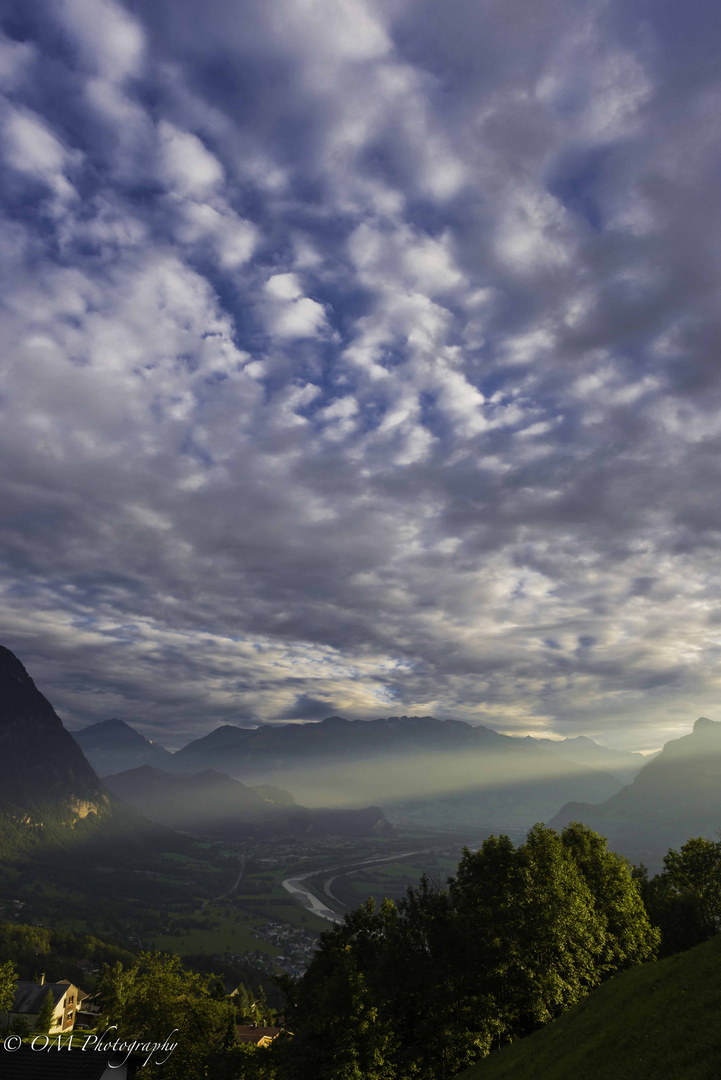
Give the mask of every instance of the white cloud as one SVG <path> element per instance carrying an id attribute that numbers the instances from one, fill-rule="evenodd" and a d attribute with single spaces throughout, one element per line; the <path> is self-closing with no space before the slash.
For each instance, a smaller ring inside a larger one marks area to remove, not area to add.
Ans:
<path id="1" fill-rule="evenodd" d="M 71 30 L 81 48 L 84 60 L 90 69 L 113 81 L 120 81 L 139 72 L 144 56 L 144 36 L 140 25 L 119 5 L 109 0 L 61 0 L 58 11 L 66 28 Z"/>
<path id="2" fill-rule="evenodd" d="M 293 49 L 299 46 L 325 63 L 354 62 L 369 60 L 386 54 L 392 45 L 381 22 L 373 10 L 373 6 L 364 0 L 289 0 L 282 5 L 283 11 L 276 13 L 278 32 Z"/>
<path id="3" fill-rule="evenodd" d="M 222 202 L 215 206 L 186 199 L 180 209 L 177 235 L 182 244 L 195 244 L 208 240 L 215 251 L 220 267 L 225 270 L 235 270 L 249 261 L 255 251 L 258 241 L 258 231 L 252 223 L 241 218 Z"/>
<path id="4" fill-rule="evenodd" d="M 37 56 L 36 50 L 29 43 L 13 41 L 0 34 L 0 92 L 6 93 L 19 87 L 27 77 L 29 68 Z"/>
<path id="5" fill-rule="evenodd" d="M 314 336 L 322 330 L 326 321 L 325 311 L 321 304 L 306 297 L 302 297 L 289 304 L 274 310 L 269 319 L 269 329 L 274 336 L 284 338 L 301 338 Z"/>
<path id="6" fill-rule="evenodd" d="M 74 189 L 64 173 L 69 166 L 78 164 L 80 155 L 67 149 L 39 117 L 28 110 L 11 109 L 6 112 L 3 125 L 5 160 L 16 170 L 29 174 L 46 183 L 60 199 L 68 199 L 74 195 Z"/>
<path id="7" fill-rule="evenodd" d="M 326 315 L 323 305 L 303 295 L 297 276 L 291 272 L 270 276 L 263 289 L 270 300 L 264 304 L 266 323 L 269 333 L 278 338 L 305 338 L 315 336 L 323 331 L 326 325 Z"/>
<path id="8" fill-rule="evenodd" d="M 541 190 L 510 189 L 504 200 L 505 204 L 499 222 L 496 243 L 499 254 L 514 269 L 521 273 L 533 273 L 539 270 L 562 266 L 570 260 L 572 252 L 570 241 L 572 235 L 566 224 L 565 215 L 554 199 Z"/>
<path id="9" fill-rule="evenodd" d="M 185 197 L 200 198 L 213 192 L 223 179 L 223 168 L 215 156 L 209 152 L 197 136 L 189 132 L 181 130 L 166 121 L 161 121 L 158 127 L 160 158 L 160 175 L 170 189 Z"/>
<path id="10" fill-rule="evenodd" d="M 268 295 L 278 300 L 286 300 L 291 301 L 299 298 L 302 294 L 301 288 L 296 274 L 290 273 L 272 275 L 266 283 L 264 287 Z"/>

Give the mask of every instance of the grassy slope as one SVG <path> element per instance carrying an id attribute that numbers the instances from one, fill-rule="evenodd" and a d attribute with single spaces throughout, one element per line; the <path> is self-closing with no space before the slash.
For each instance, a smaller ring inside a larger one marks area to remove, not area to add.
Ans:
<path id="1" fill-rule="evenodd" d="M 621 1080 L 717 1080 L 721 1075 L 721 935 L 687 952 L 656 963 L 645 964 L 618 975 L 590 994 L 584 1001 L 550 1025 L 488 1057 L 460 1074 L 457 1080 Z"/>

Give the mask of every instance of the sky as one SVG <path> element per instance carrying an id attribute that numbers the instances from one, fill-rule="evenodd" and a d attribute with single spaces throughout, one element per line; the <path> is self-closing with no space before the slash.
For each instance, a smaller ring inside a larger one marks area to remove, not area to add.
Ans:
<path id="1" fill-rule="evenodd" d="M 71 729 L 116 716 L 172 748 L 219 725 L 432 713 L 521 735 L 589 735 L 609 745 L 649 751 L 686 732 L 701 713 L 715 719 L 720 686 L 721 240 L 721 7 L 696 0 L 232 0 L 9 0 L 2 7 L 0 51 L 0 641 L 17 654 Z"/>

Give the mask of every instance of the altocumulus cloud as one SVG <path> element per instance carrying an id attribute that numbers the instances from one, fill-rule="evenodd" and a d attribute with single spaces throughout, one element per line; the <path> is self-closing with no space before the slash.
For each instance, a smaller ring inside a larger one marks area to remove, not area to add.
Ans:
<path id="1" fill-rule="evenodd" d="M 486 723 L 509 732 L 585 733 L 633 748 L 656 747 L 718 701 L 721 396 L 720 212 L 717 53 L 721 32 L 718 4 L 664 0 L 456 0 L 247 0 L 137 0 L 20 0 L 5 5 L 0 44 L 1 319 L 0 420 L 1 631 L 72 726 L 118 715 L 175 745 L 218 724 L 421 711 Z"/>

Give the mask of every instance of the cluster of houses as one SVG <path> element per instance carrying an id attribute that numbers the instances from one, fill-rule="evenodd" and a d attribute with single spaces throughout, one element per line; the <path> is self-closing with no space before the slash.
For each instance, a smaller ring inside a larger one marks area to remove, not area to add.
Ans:
<path id="1" fill-rule="evenodd" d="M 257 927 L 252 931 L 254 936 L 283 949 L 285 953 L 272 957 L 266 969 L 272 974 L 273 969 L 279 967 L 295 977 L 303 974 L 318 945 L 318 933 L 272 920 L 268 920 L 264 927 Z"/>

